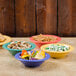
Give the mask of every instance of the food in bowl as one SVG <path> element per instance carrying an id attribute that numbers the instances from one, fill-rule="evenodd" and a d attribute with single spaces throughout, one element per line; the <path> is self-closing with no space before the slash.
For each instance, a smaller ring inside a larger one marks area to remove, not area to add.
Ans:
<path id="1" fill-rule="evenodd" d="M 0 32 L 0 43 L 5 41 L 6 39 Z"/>
<path id="2" fill-rule="evenodd" d="M 16 42 L 11 42 L 7 47 L 11 49 L 27 49 L 31 47 L 32 46 L 28 43 L 24 41 L 18 41 Z"/>
<path id="3" fill-rule="evenodd" d="M 28 53 L 26 50 L 22 50 L 22 52 L 20 58 L 28 60 L 36 60 L 45 58 L 45 52 L 43 51 L 33 51 L 31 54 L 30 50 Z"/>
<path id="4" fill-rule="evenodd" d="M 34 43 L 31 43 L 31 42 L 24 42 L 24 41 L 21 41 L 21 43 L 18 43 L 19 41 L 15 41 L 15 42 L 13 42 L 13 45 L 11 45 L 12 44 L 12 42 L 10 42 L 3 45 L 3 48 L 9 51 L 12 55 L 15 55 L 16 53 L 21 52 L 23 49 L 28 51 L 30 51 L 36 47 L 36 45 Z M 21 47 L 22 44 L 23 44 L 23 42 L 24 42 L 24 46 L 23 46 L 24 48 Z M 26 45 L 26 43 L 29 43 Z M 27 46 L 26 48 L 25 46 Z M 14 47 L 13 49 L 12 47 Z M 15 43 L 18 43 L 18 44 Z M 17 45 L 19 45 L 17 46 Z M 22 44 L 21 43 L 22 43 Z M 21 44 L 21 45 L 20 44 Z"/>
<path id="5" fill-rule="evenodd" d="M 2 45 L 7 44 L 5 43 L 11 42 L 12 38 L 11 40 L 11 37 L 4 35 L 0 33 L 0 45 L 2 48 Z"/>
<path id="6" fill-rule="evenodd" d="M 65 43 L 64 45 L 58 44 L 50 44 L 49 46 L 44 49 L 46 49 L 50 51 L 57 51 L 61 52 L 63 51 L 67 51 L 71 48 L 67 45 Z"/>
<path id="7" fill-rule="evenodd" d="M 49 55 L 53 58 L 64 58 L 67 54 L 68 56 L 68 52 L 69 54 L 72 50 L 73 52 L 73 47 L 71 45 L 56 43 L 58 44 L 48 44 L 41 46 L 41 50 L 47 52 L 45 53 L 51 54 Z"/>
<path id="8" fill-rule="evenodd" d="M 29 51 L 27 52 L 26 51 L 20 52 L 15 55 L 15 57 L 18 60 L 21 61 L 24 65 L 28 67 L 37 67 L 40 66 L 44 61 L 50 58 L 50 55 L 46 53 L 44 54 L 44 52 L 41 51 L 40 52 L 37 51 L 37 52 L 36 51 L 30 51 L 30 53 L 28 53 Z M 23 55 L 26 55 L 28 53 L 30 55 L 31 52 L 32 56 L 35 56 L 31 58 L 28 58 L 26 59 L 26 57 L 23 58 L 21 58 L 21 55 L 23 56 Z M 26 53 L 24 54 L 24 53 Z M 38 53 L 36 54 L 36 53 Z M 38 56 L 37 55 L 38 54 Z M 38 56 L 40 56 L 38 57 Z M 35 57 L 37 57 L 35 58 Z M 44 57 L 45 56 L 45 57 Z M 43 57 L 43 58 L 42 58 Z"/>
<path id="9" fill-rule="evenodd" d="M 38 35 L 30 37 L 30 40 L 36 44 L 39 48 L 43 45 L 46 44 L 50 44 L 59 42 L 61 39 L 60 37 L 53 35 L 46 35 L 40 34 L 42 35 Z"/>
<path id="10" fill-rule="evenodd" d="M 33 35 L 33 39 L 36 41 L 47 42 L 58 40 L 56 39 L 58 38 L 51 36 L 46 36 L 42 34 L 34 36 Z"/>

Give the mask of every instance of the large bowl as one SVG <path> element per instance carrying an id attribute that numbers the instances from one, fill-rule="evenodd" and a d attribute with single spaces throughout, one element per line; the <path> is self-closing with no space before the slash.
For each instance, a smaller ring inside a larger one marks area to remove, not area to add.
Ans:
<path id="1" fill-rule="evenodd" d="M 68 45 L 70 48 L 68 51 L 62 51 L 62 52 L 59 52 L 59 51 L 50 51 L 45 49 L 46 47 L 48 47 L 50 44 L 46 44 L 46 45 L 41 46 L 41 50 L 45 51 L 47 53 L 50 54 L 50 55 L 52 58 L 64 58 L 66 55 L 68 55 L 68 53 L 70 53 L 71 51 L 73 51 L 73 47 L 71 45 Z M 61 45 L 65 45 L 65 44 L 61 44 Z M 60 44 L 60 43 L 57 43 Z M 67 44 L 66 45 L 67 45 Z"/>
<path id="2" fill-rule="evenodd" d="M 43 35 L 46 36 L 51 36 L 57 38 L 57 40 L 48 42 L 40 42 L 42 41 L 38 42 L 40 41 L 35 41 L 33 38 L 33 37 L 34 36 L 30 37 L 31 42 L 35 43 L 39 48 L 43 45 L 46 44 L 50 44 L 59 42 L 61 39 L 60 37 L 53 35 Z"/>
<path id="3" fill-rule="evenodd" d="M 11 42 L 5 44 L 4 43 L 3 48 L 7 50 L 13 55 L 15 55 L 17 53 L 22 51 L 22 49 L 11 49 L 7 47 Z M 37 46 L 33 43 L 29 42 L 26 43 L 29 43 L 31 46 L 32 47 L 24 50 L 30 51 L 36 47 Z"/>
<path id="4" fill-rule="evenodd" d="M 22 59 L 20 58 L 21 52 L 20 52 L 16 54 L 15 57 L 16 59 L 22 62 L 25 66 L 30 67 L 35 67 L 39 66 L 46 60 L 50 58 L 50 55 L 46 53 L 45 54 L 45 58 L 44 59 L 36 60 L 28 60 Z M 32 50 L 31 52 L 33 52 Z"/>

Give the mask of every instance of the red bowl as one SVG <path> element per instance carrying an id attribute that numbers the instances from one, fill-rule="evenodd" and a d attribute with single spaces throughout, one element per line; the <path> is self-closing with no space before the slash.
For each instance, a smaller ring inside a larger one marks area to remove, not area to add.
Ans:
<path id="1" fill-rule="evenodd" d="M 45 36 L 49 36 L 56 37 L 58 39 L 54 41 L 46 42 L 36 41 L 33 39 L 33 35 L 32 37 L 30 37 L 31 42 L 35 43 L 39 48 L 43 45 L 46 44 L 50 44 L 59 42 L 61 39 L 60 37 L 53 35 L 43 35 Z"/>

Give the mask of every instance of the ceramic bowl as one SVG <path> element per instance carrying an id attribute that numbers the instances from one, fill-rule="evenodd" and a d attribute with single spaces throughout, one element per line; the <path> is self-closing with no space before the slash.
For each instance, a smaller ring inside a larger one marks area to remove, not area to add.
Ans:
<path id="1" fill-rule="evenodd" d="M 57 40 L 48 42 L 42 42 L 36 41 L 33 39 L 33 35 L 32 37 L 30 37 L 31 42 L 35 43 L 39 48 L 43 45 L 46 44 L 50 44 L 59 42 L 61 39 L 60 37 L 53 35 L 43 35 L 46 36 L 51 36 L 57 38 Z"/>
<path id="2" fill-rule="evenodd" d="M 21 52 L 20 52 L 16 54 L 15 57 L 16 59 L 22 62 L 25 66 L 30 67 L 35 67 L 39 66 L 46 60 L 50 58 L 50 55 L 46 53 L 45 54 L 45 58 L 44 59 L 36 60 L 28 60 L 22 59 L 20 58 Z M 33 52 L 32 50 L 31 52 Z"/>
<path id="3" fill-rule="evenodd" d="M 5 44 L 4 43 L 3 48 L 7 50 L 13 55 L 15 55 L 17 53 L 22 51 L 22 49 L 11 49 L 7 47 L 11 42 Z M 37 46 L 33 43 L 29 42 L 26 43 L 29 43 L 31 46 L 32 47 L 24 50 L 30 51 L 36 47 Z"/>
<path id="4" fill-rule="evenodd" d="M 49 51 L 49 50 L 45 49 L 46 47 L 48 47 L 50 44 L 46 44 L 46 45 L 41 46 L 41 50 L 45 51 L 46 53 L 50 54 L 51 57 L 53 58 L 64 58 L 66 55 L 68 55 L 71 51 L 73 51 L 74 48 L 71 45 L 68 45 L 71 48 L 68 50 L 66 51 L 59 52 L 59 51 Z M 65 44 L 61 44 L 61 45 L 65 45 Z M 60 44 L 60 43 L 57 43 Z M 66 45 L 67 45 L 67 44 Z"/>

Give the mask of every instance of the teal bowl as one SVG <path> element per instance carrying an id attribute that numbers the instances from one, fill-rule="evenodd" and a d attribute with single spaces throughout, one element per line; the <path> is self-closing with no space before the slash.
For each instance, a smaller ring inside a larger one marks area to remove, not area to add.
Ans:
<path id="1" fill-rule="evenodd" d="M 11 42 L 4 44 L 2 47 L 7 50 L 14 56 L 16 55 L 14 54 L 21 52 L 23 50 L 25 50 L 30 51 L 36 47 L 37 46 L 33 43 L 29 42 L 26 43 L 29 43 L 31 46 L 31 48 L 25 49 L 11 49 L 7 47 Z"/>

